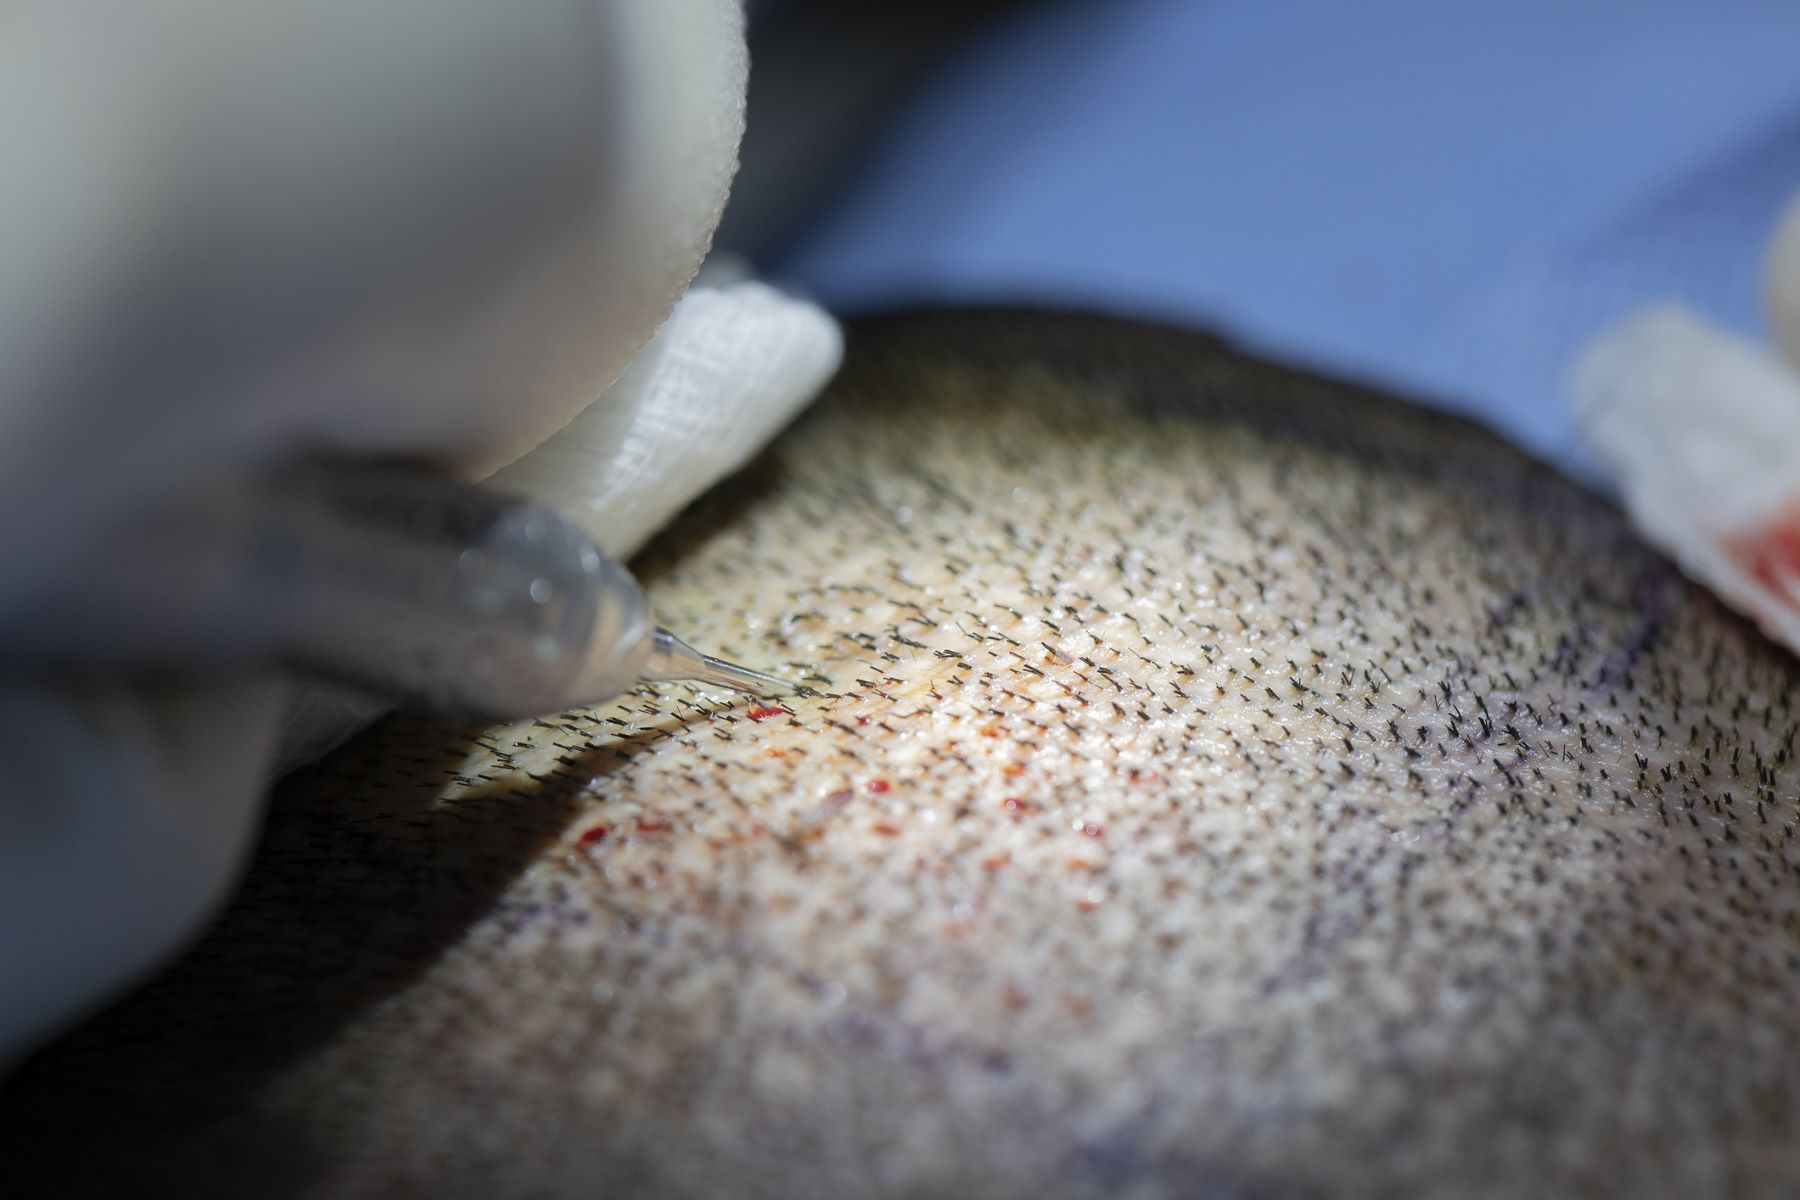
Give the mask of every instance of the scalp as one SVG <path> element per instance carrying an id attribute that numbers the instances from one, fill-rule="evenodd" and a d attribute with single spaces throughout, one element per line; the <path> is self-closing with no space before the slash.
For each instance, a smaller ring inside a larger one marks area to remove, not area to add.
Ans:
<path id="1" fill-rule="evenodd" d="M 638 563 L 662 621 L 705 648 L 806 681 L 817 693 L 774 705 L 663 685 L 602 708 L 496 730 L 396 718 L 284 789 L 242 899 L 184 965 L 20 1074 L 0 1109 L 45 1146 L 75 1136 L 185 1190 L 265 1178 L 274 1155 L 293 1191 L 335 1194 L 995 1194 L 1788 1193 L 1800 1177 L 1792 1142 L 1800 893 L 1795 880 L 1794 665 L 1642 547 L 1612 508 L 1473 425 L 1236 354 L 1200 335 L 1091 317 L 949 311 L 855 326 L 843 378 L 756 466 L 709 495 Z M 159 1116 L 140 1145 L 129 1128 L 153 1101 Z"/>

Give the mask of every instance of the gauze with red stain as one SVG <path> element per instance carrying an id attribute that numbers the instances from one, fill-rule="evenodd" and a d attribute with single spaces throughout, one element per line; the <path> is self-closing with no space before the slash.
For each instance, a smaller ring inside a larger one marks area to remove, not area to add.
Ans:
<path id="1" fill-rule="evenodd" d="M 1595 450 L 1611 469 L 1625 505 L 1641 533 L 1680 562 L 1684 570 L 1790 648 L 1800 651 L 1800 376 L 1768 350 L 1712 326 L 1690 312 L 1670 306 L 1632 318 L 1601 338 L 1581 362 L 1575 379 L 1583 426 Z"/>

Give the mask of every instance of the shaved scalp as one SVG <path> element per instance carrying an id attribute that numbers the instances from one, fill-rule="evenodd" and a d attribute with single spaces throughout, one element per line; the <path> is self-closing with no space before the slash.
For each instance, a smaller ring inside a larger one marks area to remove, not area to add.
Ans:
<path id="1" fill-rule="evenodd" d="M 1613 508 L 1472 425 L 1240 355 L 1198 335 L 1087 317 L 951 311 L 854 327 L 846 371 L 823 402 L 749 470 L 703 499 L 640 563 L 660 619 L 699 646 L 808 684 L 815 693 L 776 704 L 664 684 L 601 708 L 493 730 L 392 719 L 280 791 L 242 896 L 183 964 L 23 1068 L 0 1100 L 5 1157 L 57 1175 L 66 1190 L 326 1196 L 830 1196 L 1793 1195 L 1800 1186 L 1800 848 L 1796 848 L 1796 665 L 1642 547 Z"/>

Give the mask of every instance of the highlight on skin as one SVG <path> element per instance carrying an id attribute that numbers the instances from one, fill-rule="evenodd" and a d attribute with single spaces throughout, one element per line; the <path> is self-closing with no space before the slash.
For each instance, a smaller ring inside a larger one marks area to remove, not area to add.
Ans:
<path id="1" fill-rule="evenodd" d="M 639 563 L 661 620 L 709 650 L 807 684 L 816 694 L 772 702 L 666 684 L 596 709 L 492 730 L 393 718 L 281 790 L 241 898 L 183 964 L 24 1067 L 0 1096 L 4 1153 L 97 1191 L 122 1179 L 186 1195 L 254 1191 L 274 1179 L 288 1196 L 1385 1195 L 1783 1195 L 1800 1185 L 1795 1056 L 1800 1027 L 1795 664 L 1638 542 L 1614 508 L 1470 424 L 1239 355 L 1200 335 L 1092 317 L 947 311 L 853 326 L 845 372 L 823 401 L 749 470 L 707 495 Z"/>

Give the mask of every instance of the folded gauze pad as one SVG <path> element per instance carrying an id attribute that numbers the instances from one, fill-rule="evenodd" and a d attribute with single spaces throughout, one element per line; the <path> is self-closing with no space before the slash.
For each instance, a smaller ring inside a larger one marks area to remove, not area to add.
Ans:
<path id="1" fill-rule="evenodd" d="M 1583 424 L 1597 453 L 1609 465 L 1628 511 L 1640 530 L 1692 575 L 1791 649 L 1800 650 L 1800 376 L 1771 352 L 1710 325 L 1688 310 L 1667 306 L 1634 317 L 1603 336 L 1579 364 L 1575 386 Z"/>

